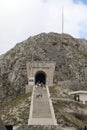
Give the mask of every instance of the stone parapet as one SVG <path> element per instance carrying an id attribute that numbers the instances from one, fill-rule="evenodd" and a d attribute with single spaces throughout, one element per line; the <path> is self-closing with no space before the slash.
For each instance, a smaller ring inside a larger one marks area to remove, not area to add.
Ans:
<path id="1" fill-rule="evenodd" d="M 31 125 L 27 126 L 20 127 L 16 130 L 65 130 L 63 128 L 53 125 Z"/>

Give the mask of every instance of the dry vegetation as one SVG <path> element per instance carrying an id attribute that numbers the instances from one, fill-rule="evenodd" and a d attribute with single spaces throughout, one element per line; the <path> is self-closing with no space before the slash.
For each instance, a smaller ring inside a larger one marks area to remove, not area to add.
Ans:
<path id="1" fill-rule="evenodd" d="M 82 129 L 87 123 L 87 106 L 77 102 L 73 102 L 71 98 L 71 97 L 68 96 L 67 93 L 65 93 L 61 87 L 57 86 L 52 86 L 48 88 L 50 88 L 51 97 L 53 102 L 53 103 L 55 114 L 57 121 L 59 125 L 59 126 L 66 127 L 76 127 L 74 128 L 81 130 L 79 129 L 83 130 Z M 21 124 L 27 124 L 28 120 L 29 112 L 30 102 L 31 98 L 29 97 L 31 97 L 31 93 L 27 93 L 29 94 L 23 94 L 19 96 L 14 100 L 10 102 L 8 103 L 10 104 L 6 104 L 6 103 L 0 106 L 0 113 L 3 118 L 5 123 L 8 124 L 18 125 Z M 71 100 L 66 100 L 69 99 Z"/>
<path id="2" fill-rule="evenodd" d="M 29 100 L 31 93 L 27 93 L 29 94 L 22 94 L 12 101 L 8 103 L 3 103 L 5 104 L 0 105 L 0 112 L 1 116 L 3 119 L 6 125 L 7 124 L 12 124 L 13 125 L 24 124 L 22 123 L 27 124 L 28 122 L 29 112 L 30 100 Z"/>
<path id="3" fill-rule="evenodd" d="M 72 97 L 70 97 L 64 92 L 63 92 L 61 88 L 57 86 L 52 86 L 51 88 L 50 86 L 51 97 L 56 97 L 54 98 L 53 99 L 53 104 L 57 121 L 60 126 L 66 127 L 66 126 L 70 127 L 74 126 L 76 128 L 80 130 L 81 129 L 86 125 L 87 125 L 87 106 L 77 102 L 72 101 L 72 99 L 70 99 Z M 67 100 L 68 98 L 71 100 Z M 58 97 L 58 101 L 57 99 Z M 63 99 L 64 97 L 64 101 Z"/>

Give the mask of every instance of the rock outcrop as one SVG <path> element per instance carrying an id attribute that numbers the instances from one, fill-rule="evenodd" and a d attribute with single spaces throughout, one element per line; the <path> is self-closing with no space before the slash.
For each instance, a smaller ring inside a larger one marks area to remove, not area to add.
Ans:
<path id="1" fill-rule="evenodd" d="M 21 93 L 24 93 L 26 84 L 28 84 L 27 83 L 26 62 L 31 61 L 33 56 L 33 60 L 36 61 L 55 61 L 56 63 L 55 73 L 54 78 L 54 83 L 62 85 L 60 86 L 62 87 L 74 90 L 79 90 L 79 89 L 83 90 L 87 90 L 87 45 L 87 41 L 85 40 L 73 38 L 72 36 L 65 34 L 50 33 L 46 34 L 47 33 L 43 33 L 32 37 L 30 37 L 26 40 L 20 43 L 19 43 L 12 49 L 5 54 L 0 56 L 0 101 L 8 101 L 13 99 L 18 95 Z"/>

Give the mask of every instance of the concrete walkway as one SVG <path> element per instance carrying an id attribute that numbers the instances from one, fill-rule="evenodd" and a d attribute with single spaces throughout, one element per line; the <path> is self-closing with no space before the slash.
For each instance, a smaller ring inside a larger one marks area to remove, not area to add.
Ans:
<path id="1" fill-rule="evenodd" d="M 55 117 L 53 108 L 52 103 L 51 101 L 48 87 L 44 88 L 39 87 L 35 88 L 35 86 L 33 89 L 32 98 L 30 112 L 29 120 L 28 121 L 28 125 L 57 125 Z"/>

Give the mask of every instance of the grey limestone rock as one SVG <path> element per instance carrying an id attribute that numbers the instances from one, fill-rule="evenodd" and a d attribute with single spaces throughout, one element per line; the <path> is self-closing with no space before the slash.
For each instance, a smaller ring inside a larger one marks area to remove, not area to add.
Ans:
<path id="1" fill-rule="evenodd" d="M 0 56 L 0 100 L 1 102 L 8 101 L 13 99 L 21 93 L 24 93 L 25 87 L 27 83 L 27 77 L 26 66 L 26 62 L 31 61 L 33 56 L 33 60 L 36 61 L 55 61 L 56 63 L 54 78 L 54 83 L 58 84 L 58 82 L 62 82 L 61 87 L 68 87 L 73 90 L 84 89 L 82 90 L 87 90 L 87 45 L 87 41 L 83 39 L 77 39 L 72 37 L 72 36 L 65 34 L 50 33 L 46 34 L 47 33 L 41 33 L 41 34 L 31 37 L 30 37 L 26 40 L 20 43 L 19 43 L 13 48 L 3 55 Z M 69 81 L 68 85 L 65 81 Z"/>

